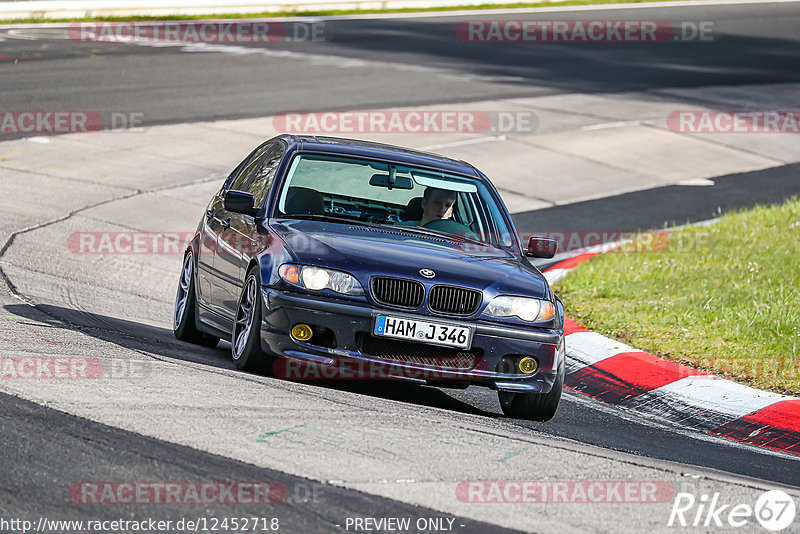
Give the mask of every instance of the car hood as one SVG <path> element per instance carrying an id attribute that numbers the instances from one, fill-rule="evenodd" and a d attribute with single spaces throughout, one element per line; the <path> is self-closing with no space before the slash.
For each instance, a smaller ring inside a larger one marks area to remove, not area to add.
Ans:
<path id="1" fill-rule="evenodd" d="M 271 228 L 280 236 L 298 263 L 322 266 L 346 271 L 357 277 L 364 287 L 368 286 L 370 276 L 379 275 L 416 279 L 429 284 L 450 284 L 469 287 L 495 294 L 510 294 L 544 298 L 549 298 L 549 289 L 546 281 L 539 271 L 525 260 L 498 249 L 451 241 L 445 238 L 421 236 L 390 228 L 378 228 L 316 221 L 289 220 L 271 223 Z M 420 274 L 420 269 L 431 269 L 436 275 L 428 280 Z"/>

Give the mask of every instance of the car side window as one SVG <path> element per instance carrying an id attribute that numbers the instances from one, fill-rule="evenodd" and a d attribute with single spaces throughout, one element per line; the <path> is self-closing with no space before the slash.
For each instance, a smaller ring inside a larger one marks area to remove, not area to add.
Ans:
<path id="1" fill-rule="evenodd" d="M 228 179 L 223 187 L 223 191 L 232 190 L 244 191 L 243 187 L 263 157 L 268 153 L 274 149 L 274 143 L 266 143 L 257 149 L 244 161 L 237 168 Z"/>
<path id="2" fill-rule="evenodd" d="M 284 155 L 284 147 L 279 143 L 274 150 L 264 159 L 262 164 L 245 185 L 247 191 L 254 195 L 255 205 L 259 206 L 268 193 L 274 181 L 278 167 Z"/>

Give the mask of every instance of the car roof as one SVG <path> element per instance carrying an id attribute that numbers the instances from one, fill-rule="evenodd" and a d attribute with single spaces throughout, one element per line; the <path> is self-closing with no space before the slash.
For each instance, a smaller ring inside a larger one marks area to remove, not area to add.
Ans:
<path id="1" fill-rule="evenodd" d="M 279 136 L 291 145 L 296 145 L 297 150 L 357 156 L 368 158 L 385 159 L 412 166 L 418 166 L 439 169 L 484 179 L 483 175 L 473 166 L 466 162 L 445 157 L 437 154 L 386 144 L 368 141 L 324 136 L 299 136 L 286 134 Z"/>

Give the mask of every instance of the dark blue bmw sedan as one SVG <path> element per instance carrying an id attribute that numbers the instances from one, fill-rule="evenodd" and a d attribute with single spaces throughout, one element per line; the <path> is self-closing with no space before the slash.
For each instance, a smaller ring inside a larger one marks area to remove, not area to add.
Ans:
<path id="1" fill-rule="evenodd" d="M 214 347 L 221 338 L 230 339 L 234 361 L 239 369 L 265 371 L 287 378 L 329 378 L 398 379 L 460 389 L 475 384 L 497 390 L 504 414 L 514 417 L 548 421 L 556 413 L 564 380 L 563 305 L 527 257 L 553 257 L 557 244 L 549 238 L 532 237 L 524 250 L 506 208 L 488 178 L 470 164 L 427 153 L 386 145 L 344 139 L 282 135 L 259 146 L 230 175 L 209 203 L 185 256 L 175 304 L 174 331 L 178 339 Z"/>

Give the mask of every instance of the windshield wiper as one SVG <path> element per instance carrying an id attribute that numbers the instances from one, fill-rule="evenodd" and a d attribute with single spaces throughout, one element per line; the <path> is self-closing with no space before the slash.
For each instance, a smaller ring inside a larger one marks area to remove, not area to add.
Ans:
<path id="1" fill-rule="evenodd" d="M 427 235 L 433 235 L 439 237 L 443 237 L 455 241 L 459 241 L 463 240 L 474 244 L 486 247 L 492 246 L 479 240 L 458 234 L 454 234 L 447 232 L 440 231 L 418 226 L 412 226 L 399 224 L 391 225 L 394 228 L 398 228 Z"/>
<path id="2" fill-rule="evenodd" d="M 356 218 L 352 218 L 322 214 L 292 214 L 294 215 L 283 216 L 284 218 L 298 220 L 307 220 L 333 222 L 343 224 L 352 224 L 369 227 L 381 228 L 385 227 L 385 225 L 369 222 Z"/>
<path id="3" fill-rule="evenodd" d="M 458 234 L 454 234 L 422 227 L 399 224 L 376 223 L 366 221 L 356 218 L 350 219 L 350 218 L 321 214 L 298 214 L 283 217 L 296 220 L 305 220 L 333 222 L 343 224 L 353 224 L 366 227 L 386 229 L 401 229 L 413 233 L 444 238 L 453 241 L 465 241 L 477 245 L 485 247 L 498 248 L 479 240 Z"/>

